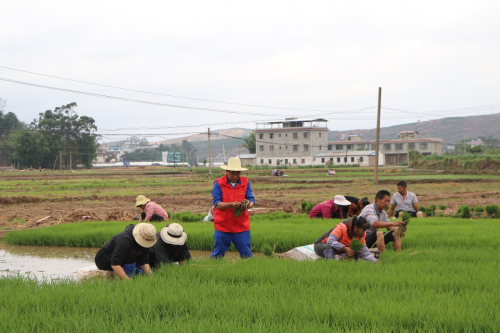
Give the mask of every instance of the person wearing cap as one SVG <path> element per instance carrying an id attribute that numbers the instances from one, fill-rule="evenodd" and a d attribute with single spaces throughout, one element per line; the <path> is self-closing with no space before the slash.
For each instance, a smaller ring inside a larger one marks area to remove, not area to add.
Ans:
<path id="1" fill-rule="evenodd" d="M 151 222 L 162 222 L 169 219 L 167 212 L 159 205 L 143 195 L 138 195 L 136 199 L 136 207 L 142 208 L 141 218 L 140 216 L 139 222 L 143 221 L 146 222 L 150 221 Z"/>
<path id="2" fill-rule="evenodd" d="M 214 226 L 215 230 L 214 235 L 214 248 L 210 258 L 222 258 L 232 242 L 238 251 L 241 257 L 252 257 L 250 246 L 250 221 L 248 209 L 254 206 L 255 202 L 253 193 L 247 177 L 241 177 L 241 171 L 245 171 L 248 169 L 242 168 L 240 159 L 236 157 L 229 158 L 227 165 L 220 166 L 224 170 L 226 170 L 226 174 L 215 181 L 212 192 L 213 199 L 213 203 L 215 207 L 214 216 Z"/>
<path id="3" fill-rule="evenodd" d="M 165 226 L 161 231 L 156 234 L 158 240 L 155 245 L 149 248 L 149 263 L 151 268 L 153 269 L 163 264 L 177 262 L 181 265 L 185 263 L 186 260 L 190 260 L 191 258 L 188 247 L 186 243 L 187 235 L 180 224 L 176 223 L 174 223 Z"/>
<path id="4" fill-rule="evenodd" d="M 340 195 L 336 195 L 333 200 L 328 200 L 316 206 L 311 210 L 309 214 L 309 218 L 310 218 L 339 219 L 347 218 L 348 217 L 343 215 L 342 208 L 344 206 L 348 206 L 351 204 L 344 196 Z"/>
<path id="5" fill-rule="evenodd" d="M 343 206 L 342 209 L 343 215 L 345 218 L 350 217 L 359 216 L 362 211 L 364 207 L 370 204 L 369 198 L 365 197 L 361 199 L 351 196 L 345 196 L 346 200 L 348 200 L 351 204 L 348 206 Z"/>
<path id="6" fill-rule="evenodd" d="M 396 210 L 395 215 L 396 218 L 401 218 L 403 212 L 409 212 L 413 217 L 420 218 L 424 218 L 423 212 L 419 210 L 418 204 L 418 200 L 416 196 L 413 192 L 407 191 L 407 184 L 404 180 L 397 183 L 397 192 L 393 194 L 390 204 L 391 206 L 388 215 L 391 219 L 395 210 Z"/>
<path id="7" fill-rule="evenodd" d="M 151 271 L 149 264 L 149 260 L 148 249 L 154 245 L 157 241 L 156 234 L 156 228 L 152 225 L 148 223 L 138 223 L 137 225 L 131 224 L 126 227 L 125 230 L 117 234 L 104 244 L 102 248 L 97 253 L 95 257 L 95 264 L 101 270 L 114 271 L 117 276 L 121 279 L 129 279 L 130 276 L 142 271 L 149 275 Z"/>

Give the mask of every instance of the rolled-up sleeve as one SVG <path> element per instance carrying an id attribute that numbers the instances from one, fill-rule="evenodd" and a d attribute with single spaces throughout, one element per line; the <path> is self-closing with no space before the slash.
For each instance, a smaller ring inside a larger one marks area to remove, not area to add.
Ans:
<path id="1" fill-rule="evenodd" d="M 255 201 L 254 197 L 250 183 L 248 181 L 247 188 L 245 196 L 245 200 L 246 199 L 254 203 L 255 203 Z"/>
<path id="2" fill-rule="evenodd" d="M 339 242 L 338 241 L 338 237 L 332 233 L 332 234 L 328 237 L 327 244 L 336 250 L 340 252 L 341 251 L 344 249 L 345 245 Z"/>
<path id="3" fill-rule="evenodd" d="M 214 185 L 212 192 L 213 200 L 214 207 L 216 207 L 219 202 L 222 202 L 222 190 L 218 182 L 215 182 Z"/>

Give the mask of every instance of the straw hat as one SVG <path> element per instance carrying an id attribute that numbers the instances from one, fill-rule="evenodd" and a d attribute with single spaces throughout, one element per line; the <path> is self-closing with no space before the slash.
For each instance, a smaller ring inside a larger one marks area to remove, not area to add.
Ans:
<path id="1" fill-rule="evenodd" d="M 153 246 L 157 241 L 156 234 L 156 228 L 152 224 L 146 223 L 138 223 L 133 230 L 133 236 L 136 242 L 141 246 L 145 248 L 149 248 Z"/>
<path id="2" fill-rule="evenodd" d="M 338 205 L 345 206 L 349 206 L 351 204 L 344 196 L 340 195 L 336 195 L 334 198 L 334 203 Z"/>
<path id="3" fill-rule="evenodd" d="M 187 237 L 187 234 L 183 231 L 183 227 L 179 224 L 177 223 L 173 223 L 165 227 L 160 231 L 160 235 L 163 241 L 168 244 L 177 245 L 184 245 L 186 241 Z"/>
<path id="4" fill-rule="evenodd" d="M 236 157 L 231 157 L 233 158 L 229 158 L 228 161 L 227 165 L 223 165 L 219 167 L 222 168 L 222 169 L 232 171 L 245 171 L 249 169 L 243 168 L 242 167 L 240 158 Z"/>
<path id="5" fill-rule="evenodd" d="M 136 199 L 136 203 L 135 206 L 137 207 L 143 205 L 151 201 L 148 197 L 147 199 L 144 195 L 138 195 Z"/>

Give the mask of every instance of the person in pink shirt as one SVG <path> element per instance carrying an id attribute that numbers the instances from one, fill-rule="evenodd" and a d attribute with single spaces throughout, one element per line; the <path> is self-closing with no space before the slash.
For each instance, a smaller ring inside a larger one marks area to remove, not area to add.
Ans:
<path id="1" fill-rule="evenodd" d="M 168 214 L 161 206 L 147 198 L 143 195 L 139 195 L 136 199 L 136 206 L 142 209 L 143 211 L 139 220 L 139 222 L 145 221 L 156 222 L 161 222 L 165 220 L 169 220 Z"/>
<path id="2" fill-rule="evenodd" d="M 351 203 L 347 200 L 346 200 L 344 196 L 340 195 L 336 195 L 333 200 L 328 200 L 316 206 L 311 210 L 309 214 L 309 218 L 315 218 L 334 219 L 332 218 L 341 219 L 346 219 L 349 217 L 343 215 L 342 210 L 342 206 L 349 206 Z"/>

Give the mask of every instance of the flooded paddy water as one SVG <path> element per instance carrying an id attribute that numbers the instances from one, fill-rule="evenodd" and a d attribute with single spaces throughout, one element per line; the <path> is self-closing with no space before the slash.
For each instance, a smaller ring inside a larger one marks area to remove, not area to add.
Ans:
<path id="1" fill-rule="evenodd" d="M 52 281 L 64 279 L 76 280 L 77 272 L 79 268 L 94 265 L 94 257 L 99 248 L 68 247 L 32 246 L 25 246 L 4 244 L 0 244 L 0 277 L 24 276 L 40 280 L 48 280 Z M 193 260 L 198 260 L 210 258 L 211 251 L 190 251 Z M 234 260 L 239 258 L 238 252 L 227 252 L 224 259 Z M 257 256 L 261 256 L 260 252 Z"/>

